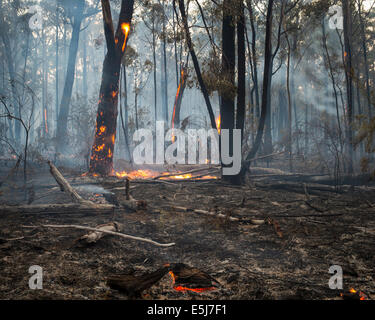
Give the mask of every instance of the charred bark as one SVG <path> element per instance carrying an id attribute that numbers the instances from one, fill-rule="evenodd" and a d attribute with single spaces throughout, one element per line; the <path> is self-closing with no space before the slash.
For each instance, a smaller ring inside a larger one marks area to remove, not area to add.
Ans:
<path id="1" fill-rule="evenodd" d="M 183 66 L 181 72 L 179 84 L 177 90 L 172 116 L 172 120 L 171 127 L 176 129 L 179 125 L 180 121 L 180 115 L 182 99 L 184 91 L 186 86 L 187 72 L 187 67 Z"/>
<path id="2" fill-rule="evenodd" d="M 232 93 L 232 88 L 235 88 L 235 62 L 236 58 L 235 53 L 235 29 L 234 18 L 231 12 L 233 9 L 233 2 L 230 0 L 225 0 L 223 4 L 222 39 L 222 76 L 225 80 L 227 86 L 220 92 L 221 100 L 220 108 L 221 122 L 221 129 L 229 129 L 230 136 L 229 141 L 229 153 L 233 155 L 233 140 L 232 138 L 235 121 L 235 98 Z M 223 180 L 234 183 L 235 178 L 232 176 L 223 176 Z M 226 165 L 222 163 L 223 168 Z"/>
<path id="3" fill-rule="evenodd" d="M 350 4 L 350 0 L 342 0 L 343 7 L 344 23 L 344 42 L 345 50 L 344 59 L 346 80 L 347 110 L 347 122 L 348 122 L 346 135 L 348 146 L 349 159 L 348 160 L 348 173 L 351 174 L 353 173 L 353 111 L 353 106 L 354 102 L 353 97 L 353 78 L 352 55 L 352 48 L 351 50 L 352 43 L 351 39 L 352 33 L 352 20 Z"/>
<path id="4" fill-rule="evenodd" d="M 113 170 L 113 154 L 115 142 L 118 110 L 117 108 L 118 100 L 119 78 L 122 58 L 125 51 L 130 28 L 134 5 L 134 0 L 122 0 L 121 10 L 118 23 L 116 34 L 114 34 L 110 5 L 108 0 L 102 0 L 102 6 L 105 36 L 108 50 L 103 65 L 103 69 L 98 108 L 96 123 L 95 137 L 92 149 L 89 172 L 104 175 L 110 175 Z"/>

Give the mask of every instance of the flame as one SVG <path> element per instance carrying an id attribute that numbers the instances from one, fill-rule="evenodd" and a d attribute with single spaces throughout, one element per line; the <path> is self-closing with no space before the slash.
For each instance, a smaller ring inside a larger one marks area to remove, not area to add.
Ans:
<path id="1" fill-rule="evenodd" d="M 106 144 L 102 144 L 102 145 L 96 147 L 95 150 L 96 151 L 98 152 L 104 149 L 105 145 Z"/>
<path id="2" fill-rule="evenodd" d="M 358 295 L 360 298 L 360 300 L 367 300 L 367 298 L 366 294 L 365 294 L 361 291 L 358 292 L 358 291 L 353 288 L 352 288 L 348 291 L 353 294 L 358 294 Z"/>
<path id="3" fill-rule="evenodd" d="M 98 129 L 100 130 L 99 135 L 103 134 L 105 132 L 106 128 L 106 126 L 102 126 Z"/>
<path id="4" fill-rule="evenodd" d="M 168 177 L 162 177 L 159 179 L 164 180 L 177 180 L 194 179 L 194 176 L 191 174 L 181 174 L 177 172 L 174 176 L 170 176 L 171 172 L 165 172 L 161 173 L 147 169 L 145 170 L 136 170 L 129 172 L 123 171 L 119 172 L 115 172 L 115 174 L 118 178 L 141 179 L 152 179 L 159 176 L 164 175 L 168 175 Z M 196 180 L 214 180 L 219 179 L 215 176 L 211 176 L 207 175 L 208 176 L 201 176 L 196 178 Z"/>
<path id="5" fill-rule="evenodd" d="M 108 153 L 108 157 L 111 158 L 113 155 L 111 150 L 109 147 Z"/>
<path id="6" fill-rule="evenodd" d="M 175 286 L 175 276 L 173 272 L 171 271 L 169 271 L 170 276 L 171 275 L 173 282 L 173 288 L 177 291 L 191 291 L 199 293 L 203 293 L 202 292 L 215 290 L 218 289 L 214 287 L 200 288 L 191 288 L 185 287 L 178 285 L 180 286 Z"/>
<path id="7" fill-rule="evenodd" d="M 170 178 L 178 180 L 189 179 L 193 177 L 192 174 L 185 174 L 183 175 L 177 175 L 169 177 L 163 178 L 160 179 L 165 180 L 169 178 Z"/>
<path id="8" fill-rule="evenodd" d="M 173 110 L 172 119 L 171 128 L 174 129 L 174 124 L 175 120 L 176 110 L 177 103 L 180 93 L 182 85 L 184 85 L 185 79 L 184 69 L 182 67 L 181 71 L 181 75 L 180 79 L 181 79 L 177 89 L 177 93 L 176 93 L 174 106 Z M 174 143 L 176 139 L 176 138 L 173 134 L 172 136 L 172 142 Z"/>
<path id="9" fill-rule="evenodd" d="M 218 132 L 219 136 L 221 133 L 221 115 L 219 115 L 216 119 L 216 125 Z"/>
<path id="10" fill-rule="evenodd" d="M 112 97 L 115 98 L 117 94 L 117 92 L 116 91 L 112 91 Z"/>
<path id="11" fill-rule="evenodd" d="M 122 48 L 122 52 L 126 51 L 125 50 L 127 39 L 130 29 L 130 24 L 128 23 L 122 23 L 121 26 L 121 28 L 125 36 L 124 42 Z"/>
<path id="12" fill-rule="evenodd" d="M 350 288 L 349 292 L 354 295 L 357 294 L 359 296 L 359 300 L 368 300 L 368 299 L 367 295 L 364 292 L 360 291 L 359 292 L 353 288 Z M 340 296 L 342 297 L 345 295 L 342 293 L 340 293 Z"/>

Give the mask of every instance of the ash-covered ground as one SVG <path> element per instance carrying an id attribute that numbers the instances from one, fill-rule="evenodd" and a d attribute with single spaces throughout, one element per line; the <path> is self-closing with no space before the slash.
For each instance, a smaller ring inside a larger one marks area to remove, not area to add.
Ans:
<path id="1" fill-rule="evenodd" d="M 135 199 L 147 201 L 147 210 L 132 211 L 117 209 L 110 213 L 78 213 L 73 211 L 61 213 L 13 213 L 0 208 L 0 299 L 129 299 L 126 295 L 106 286 L 107 276 L 132 272 L 136 275 L 154 271 L 167 263 L 182 263 L 200 269 L 219 281 L 222 287 L 217 290 L 200 293 L 173 290 L 171 275 L 167 274 L 156 284 L 142 294 L 142 299 L 341 299 L 339 290 L 331 290 L 328 285 L 331 275 L 328 271 L 331 265 L 340 265 L 344 272 L 344 290 L 351 288 L 365 292 L 371 300 L 375 295 L 374 271 L 375 261 L 374 249 L 375 237 L 375 190 L 371 187 L 359 186 L 341 189 L 337 192 L 312 188 L 309 184 L 300 188 L 277 188 L 278 181 L 265 178 L 258 180 L 254 179 L 244 186 L 230 186 L 220 181 L 174 182 L 130 182 L 130 193 Z M 124 197 L 124 181 L 116 178 L 99 178 L 83 177 L 77 172 L 61 169 L 64 176 L 83 197 L 101 203 Z M 90 246 L 75 241 L 87 232 L 83 230 L 40 227 L 46 224 L 72 224 L 92 227 L 113 221 L 118 222 L 122 233 L 148 238 L 163 243 L 175 242 L 175 246 L 164 248 L 141 242 L 108 235 Z M 69 203 L 72 199 L 61 191 L 45 166 L 29 175 L 34 184 L 32 204 Z M 0 204 L 16 205 L 27 202 L 21 176 L 1 186 Z M 29 290 L 29 268 L 32 264 L 43 267 L 43 290 Z M 174 207 L 204 210 L 240 218 L 248 222 L 232 222 L 227 218 L 212 217 L 192 212 L 184 212 Z M 249 219 L 267 221 L 260 225 L 248 223 Z M 116 195 L 108 198 L 103 193 Z"/>

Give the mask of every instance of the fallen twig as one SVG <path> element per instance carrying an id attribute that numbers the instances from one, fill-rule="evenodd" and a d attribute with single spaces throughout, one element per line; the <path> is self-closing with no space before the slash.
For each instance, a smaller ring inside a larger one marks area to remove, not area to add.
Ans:
<path id="1" fill-rule="evenodd" d="M 85 230 L 93 231 L 98 232 L 105 233 L 117 236 L 128 239 L 145 242 L 161 247 L 170 247 L 175 245 L 175 243 L 171 243 L 163 244 L 157 242 L 150 239 L 133 236 L 117 232 L 116 232 L 100 229 L 89 227 L 77 225 L 42 225 L 42 227 L 57 228 L 71 228 Z"/>
<path id="2" fill-rule="evenodd" d="M 173 173 L 165 175 L 160 175 L 153 178 L 153 180 L 158 180 L 156 179 L 171 177 L 183 175 L 195 173 L 205 171 L 216 171 L 221 170 L 217 167 L 213 167 L 215 168 L 205 168 L 195 169 L 183 172 Z M 193 176 L 192 178 L 194 178 Z"/>

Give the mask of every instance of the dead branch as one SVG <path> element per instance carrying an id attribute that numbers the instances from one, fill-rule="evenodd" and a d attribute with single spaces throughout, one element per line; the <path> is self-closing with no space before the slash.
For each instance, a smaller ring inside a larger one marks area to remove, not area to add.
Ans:
<path id="1" fill-rule="evenodd" d="M 150 239 L 133 236 L 117 232 L 106 230 L 89 227 L 77 225 L 42 225 L 42 227 L 53 228 L 71 228 L 85 230 L 109 234 L 132 240 L 140 241 L 152 244 L 156 246 L 163 247 L 170 247 L 175 245 L 175 243 L 171 243 L 163 244 L 156 242 Z"/>
<path id="2" fill-rule="evenodd" d="M 178 176 L 183 175 L 189 174 L 196 173 L 204 171 L 208 171 L 209 172 L 213 171 L 218 171 L 220 170 L 219 167 L 215 167 L 213 168 L 207 168 L 193 169 L 188 171 L 176 173 L 173 173 L 165 175 L 160 175 L 153 178 L 153 180 L 156 180 L 162 178 Z M 194 178 L 193 176 L 192 178 Z"/>
<path id="3" fill-rule="evenodd" d="M 97 231 L 93 231 L 84 235 L 78 239 L 76 240 L 79 242 L 83 242 L 81 241 L 88 243 L 88 244 L 95 243 L 106 235 L 105 233 Z M 104 230 L 116 232 L 119 231 L 119 227 L 118 223 L 114 222 L 110 222 L 110 223 L 99 225 L 95 227 L 96 229 L 100 230 Z"/>
<path id="4" fill-rule="evenodd" d="M 48 162 L 48 163 L 50 167 L 50 172 L 55 179 L 58 184 L 59 184 L 61 191 L 68 193 L 71 197 L 73 201 L 74 202 L 87 205 L 91 205 L 96 206 L 93 202 L 83 199 L 69 183 L 63 176 L 55 166 L 49 161 Z"/>
<path id="5" fill-rule="evenodd" d="M 206 215 L 214 217 L 226 219 L 230 221 L 237 222 L 241 221 L 241 219 L 235 217 L 231 217 L 220 213 L 216 213 L 204 210 L 195 209 L 191 209 L 184 207 L 180 207 L 176 206 L 178 207 L 172 207 L 172 209 L 179 210 L 185 212 L 194 212 L 194 213 Z"/>

